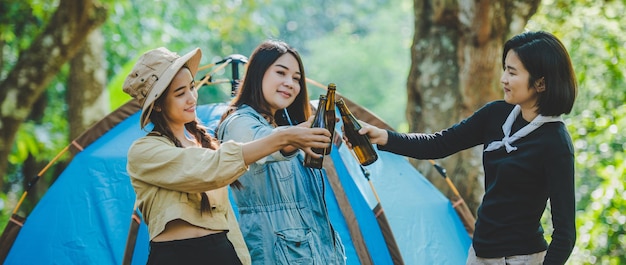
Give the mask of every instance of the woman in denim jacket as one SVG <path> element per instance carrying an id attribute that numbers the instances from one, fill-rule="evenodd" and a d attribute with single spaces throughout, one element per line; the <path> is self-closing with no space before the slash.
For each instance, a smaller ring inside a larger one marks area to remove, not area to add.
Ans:
<path id="1" fill-rule="evenodd" d="M 324 198 L 324 173 L 320 170 L 313 170 L 302 165 L 303 155 L 297 148 L 289 146 L 251 164 L 249 169 L 234 185 L 233 194 L 240 213 L 240 226 L 247 246 L 254 264 L 345 264 L 345 253 L 340 238 L 331 225 Z M 240 90 L 223 117 L 218 130 L 218 139 L 222 141 L 234 140 L 240 142 L 248 142 L 265 136 L 288 125 L 299 124 L 296 126 L 311 127 L 311 110 L 306 89 L 304 69 L 299 54 L 285 43 L 277 41 L 265 41 L 258 46 L 251 56 L 246 74 Z"/>

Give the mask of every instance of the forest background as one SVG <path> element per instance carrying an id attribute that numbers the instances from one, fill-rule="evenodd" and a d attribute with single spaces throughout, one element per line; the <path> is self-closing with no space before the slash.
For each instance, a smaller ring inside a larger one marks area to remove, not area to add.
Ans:
<path id="1" fill-rule="evenodd" d="M 417 65 L 424 67 L 426 62 L 416 62 L 416 38 L 424 29 L 416 30 L 425 9 L 438 9 L 427 4 L 470 5 L 489 1 L 348 0 L 337 3 L 328 0 L 294 1 L 283 0 L 195 1 L 170 1 L 136 0 L 126 1 L 0 0 L 0 127 L 2 131 L 2 154 L 6 157 L 0 181 L 0 227 L 4 228 L 27 183 L 63 148 L 90 125 L 130 99 L 121 89 L 121 84 L 138 56 L 148 49 L 164 46 L 181 54 L 200 46 L 204 54 L 201 64 L 208 65 L 233 54 L 248 56 L 256 45 L 266 38 L 285 40 L 301 52 L 308 78 L 323 84 L 336 83 L 341 94 L 366 107 L 399 131 L 435 131 L 448 127 L 451 123 L 423 128 L 412 111 L 416 105 L 441 100 L 424 93 L 416 100 L 412 83 L 416 78 L 412 70 Z M 574 111 L 565 118 L 576 149 L 577 243 L 568 264 L 626 264 L 626 204 L 624 151 L 626 147 L 626 73 L 626 18 L 626 2 L 622 0 L 576 0 L 492 1 L 506 7 L 501 14 L 512 15 L 530 8 L 520 30 L 546 30 L 558 36 L 569 50 L 579 82 L 579 92 Z M 92 5 L 91 20 L 87 19 L 75 34 L 85 41 L 65 47 L 72 54 L 55 54 L 45 49 L 33 49 L 33 45 L 55 20 L 54 13 L 65 9 L 69 17 L 85 10 Z M 12 133 L 7 117 L 15 106 L 10 104 L 13 74 L 30 52 L 32 68 L 40 70 L 25 74 L 33 84 L 43 86 L 40 93 L 34 88 L 26 111 Z M 72 157 L 65 155 L 45 173 L 19 210 L 22 215 L 27 215 Z M 230 97 L 230 84 L 202 88 L 201 102 L 224 102 Z M 479 201 L 481 189 L 467 185 L 466 174 L 453 174 L 454 181 L 462 186 L 461 191 L 474 212 Z M 420 121 L 438 120 L 439 113 L 424 112 Z M 479 167 L 444 159 L 448 166 L 472 167 L 469 172 Z M 495 51 L 492 62 L 493 66 L 500 68 L 500 51 Z M 311 99 L 324 92 L 309 84 Z M 424 162 L 411 161 L 427 175 Z M 56 69 L 45 58 L 59 58 Z M 477 92 L 476 96 L 497 99 L 501 94 L 489 96 Z M 505 39 L 519 32 L 503 30 Z M 497 92 L 499 75 L 487 84 L 494 84 Z M 551 224 L 547 211 L 544 220 L 547 229 Z M 230 79 L 228 69 L 217 74 Z M 447 68 L 439 68 L 437 74 L 445 76 Z"/>

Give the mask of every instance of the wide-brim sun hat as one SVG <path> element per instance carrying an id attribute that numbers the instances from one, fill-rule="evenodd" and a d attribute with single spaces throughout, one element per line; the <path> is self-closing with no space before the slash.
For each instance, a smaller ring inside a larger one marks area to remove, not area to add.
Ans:
<path id="1" fill-rule="evenodd" d="M 153 108 L 154 103 L 163 93 L 169 85 L 174 77 L 182 67 L 186 65 L 194 78 L 196 75 L 202 55 L 201 50 L 197 48 L 182 56 L 170 51 L 167 48 L 161 47 L 145 52 L 137 61 L 135 65 L 125 80 L 123 86 L 123 91 L 127 93 L 138 101 L 142 109 L 140 124 L 142 129 L 150 122 L 149 118 Z"/>

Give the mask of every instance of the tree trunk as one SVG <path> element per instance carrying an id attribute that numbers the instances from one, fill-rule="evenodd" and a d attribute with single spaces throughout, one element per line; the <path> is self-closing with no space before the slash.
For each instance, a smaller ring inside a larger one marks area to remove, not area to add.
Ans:
<path id="1" fill-rule="evenodd" d="M 21 123 L 25 120 L 34 104 L 43 92 L 50 81 L 67 61 L 74 56 L 90 32 L 101 25 L 106 20 L 107 12 L 105 8 L 95 0 L 61 0 L 55 13 L 44 30 L 20 56 L 14 67 L 4 80 L 0 84 L 0 148 L 0 172 L 6 175 L 8 156 L 12 147 L 15 136 Z M 3 178 L 0 178 L 0 188 L 4 185 Z"/>
<path id="2" fill-rule="evenodd" d="M 67 97 L 68 109 L 68 118 L 70 129 L 69 139 L 71 140 L 76 138 L 93 124 L 110 112 L 108 94 L 106 88 L 106 62 L 103 57 L 104 44 L 104 40 L 99 28 L 90 34 L 80 50 L 70 61 L 70 73 L 68 83 Z"/>
<path id="3" fill-rule="evenodd" d="M 432 133 L 447 128 L 469 116 L 487 102 L 502 98 L 499 80 L 502 69 L 501 62 L 503 44 L 510 37 L 521 32 L 529 19 L 537 10 L 540 0 L 513 1 L 515 0 L 476 1 L 414 0 L 415 18 L 415 34 L 411 50 L 412 62 L 407 84 L 408 101 L 406 110 L 410 131 Z M 470 208 L 474 215 L 484 192 L 482 162 L 482 147 L 478 146 L 458 153 L 443 159 L 439 162 L 448 172 L 447 176 L 451 179 Z M 412 161 L 420 171 L 439 189 L 450 197 L 454 196 L 445 181 L 429 163 Z"/>

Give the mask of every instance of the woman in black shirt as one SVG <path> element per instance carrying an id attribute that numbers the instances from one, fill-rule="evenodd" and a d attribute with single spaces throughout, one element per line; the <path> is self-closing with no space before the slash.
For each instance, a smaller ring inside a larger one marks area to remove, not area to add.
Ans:
<path id="1" fill-rule="evenodd" d="M 552 34 L 539 31 L 519 34 L 506 42 L 502 56 L 503 72 L 500 80 L 504 91 L 504 99 L 488 103 L 466 119 L 449 128 L 433 134 L 413 133 L 404 134 L 381 129 L 365 123 L 360 133 L 368 135 L 373 143 L 381 150 L 419 159 L 438 159 L 478 145 L 484 145 L 483 164 L 485 176 L 485 194 L 477 213 L 476 228 L 466 264 L 564 264 L 571 254 L 575 241 L 574 152 L 571 139 L 560 115 L 569 113 L 573 106 L 577 91 L 576 79 L 568 52 L 560 41 Z M 545 241 L 540 220 L 549 199 L 554 230 L 550 244 Z"/>

